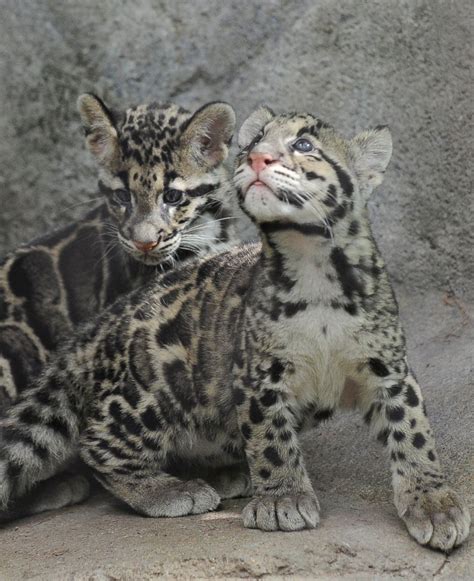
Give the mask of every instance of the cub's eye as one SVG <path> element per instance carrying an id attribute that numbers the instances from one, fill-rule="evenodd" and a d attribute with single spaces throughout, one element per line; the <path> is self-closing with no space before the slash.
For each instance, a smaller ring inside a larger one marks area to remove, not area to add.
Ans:
<path id="1" fill-rule="evenodd" d="M 119 189 L 121 190 L 115 190 L 113 193 L 113 198 L 112 198 L 115 203 L 119 205 L 125 205 L 123 206 L 130 204 L 131 200 L 131 196 L 129 191 L 124 189 Z"/>
<path id="2" fill-rule="evenodd" d="M 163 195 L 163 200 L 166 204 L 171 205 L 178 205 L 182 200 L 184 195 L 182 191 L 174 189 L 169 189 L 171 190 L 166 190 Z"/>
<path id="3" fill-rule="evenodd" d="M 292 148 L 297 151 L 300 152 L 309 152 L 313 150 L 314 149 L 313 145 L 309 140 L 302 138 L 299 139 L 293 143 Z"/>

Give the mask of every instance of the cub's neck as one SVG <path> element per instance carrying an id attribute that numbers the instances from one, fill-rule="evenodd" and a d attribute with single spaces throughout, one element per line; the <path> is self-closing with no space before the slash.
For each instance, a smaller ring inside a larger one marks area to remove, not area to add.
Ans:
<path id="1" fill-rule="evenodd" d="M 380 259 L 373 240 L 366 209 L 358 213 L 350 213 L 331 228 L 316 224 L 296 224 L 275 221 L 262 225 L 263 276 L 274 286 L 277 294 L 285 293 L 288 299 L 296 301 L 301 300 L 317 303 L 324 301 L 340 300 L 351 303 L 357 297 L 366 296 L 372 292 L 374 285 L 369 283 L 373 273 L 380 268 Z"/>

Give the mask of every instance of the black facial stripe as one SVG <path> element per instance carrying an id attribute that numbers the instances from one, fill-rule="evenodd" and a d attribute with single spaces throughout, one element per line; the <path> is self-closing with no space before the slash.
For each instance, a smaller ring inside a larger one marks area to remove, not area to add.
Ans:
<path id="1" fill-rule="evenodd" d="M 206 201 L 204 205 L 201 206 L 200 213 L 201 214 L 196 217 L 199 218 L 204 212 L 208 212 L 210 213 L 214 216 L 218 215 L 221 210 L 222 212 L 222 202 L 219 200 L 215 200 L 211 199 L 207 201 Z"/>
<path id="2" fill-rule="evenodd" d="M 108 196 L 112 194 L 113 192 L 113 190 L 107 186 L 106 186 L 102 180 L 99 180 L 98 185 L 99 192 L 104 195 Z"/>
<path id="3" fill-rule="evenodd" d="M 243 148 L 242 149 L 241 154 L 249 152 L 260 142 L 264 135 L 264 131 L 262 128 L 260 131 L 248 145 Z"/>
<path id="4" fill-rule="evenodd" d="M 184 192 L 190 197 L 197 197 L 204 196 L 208 194 L 212 191 L 217 188 L 219 184 L 201 184 L 195 188 L 187 190 Z"/>
<path id="5" fill-rule="evenodd" d="M 301 128 L 300 128 L 297 133 L 296 136 L 298 138 L 308 133 L 309 133 L 309 128 L 305 126 Z"/>
<path id="6" fill-rule="evenodd" d="M 323 203 L 327 206 L 333 207 L 337 205 L 337 192 L 336 188 L 334 184 L 330 184 L 327 189 L 327 194 L 324 200 L 323 199 Z"/>
<path id="7" fill-rule="evenodd" d="M 347 201 L 343 201 L 342 203 L 337 205 L 331 212 L 328 216 L 327 219 L 329 223 L 333 225 L 334 224 L 345 216 L 347 212 L 348 206 L 348 205 Z"/>
<path id="8" fill-rule="evenodd" d="M 116 191 L 123 190 L 129 191 L 126 187 L 118 188 L 113 189 L 107 186 L 101 181 L 99 180 L 98 184 L 99 190 L 100 193 L 105 196 L 112 201 L 114 202 L 113 197 Z M 132 197 L 131 192 L 130 194 L 130 200 Z"/>
<path id="9" fill-rule="evenodd" d="M 312 235 L 321 236 L 325 238 L 330 238 L 330 232 L 328 228 L 314 224 L 306 223 L 301 224 L 301 223 L 274 221 L 276 222 L 269 222 L 261 223 L 260 226 L 262 230 L 265 234 L 270 234 L 285 231 L 296 231 L 305 235 Z"/>
<path id="10" fill-rule="evenodd" d="M 124 188 L 127 189 L 129 188 L 129 177 L 128 172 L 124 171 L 122 171 L 118 173 L 117 176 L 123 183 L 124 184 Z"/>
<path id="11" fill-rule="evenodd" d="M 289 204 L 298 208 L 303 207 L 305 202 L 309 197 L 308 195 L 302 194 L 297 195 L 291 191 L 286 189 L 278 188 L 278 190 L 274 191 L 275 196 L 281 201 Z"/>
<path id="12" fill-rule="evenodd" d="M 275 170 L 274 168 L 273 173 L 287 177 L 289 176 L 284 172 L 280 171 L 276 169 Z"/>
<path id="13" fill-rule="evenodd" d="M 321 129 L 330 128 L 331 126 L 318 118 L 313 125 L 305 126 L 300 129 L 297 133 L 297 137 L 301 137 L 302 135 L 309 134 L 317 138 L 319 137 L 320 131 Z"/>
<path id="14" fill-rule="evenodd" d="M 306 179 L 311 180 L 318 180 L 325 181 L 326 179 L 325 177 L 320 175 L 313 171 L 309 171 L 311 172 L 306 172 L 305 175 Z"/>
<path id="15" fill-rule="evenodd" d="M 338 163 L 334 161 L 323 152 L 320 150 L 320 154 L 324 160 L 332 166 L 335 171 L 340 183 L 342 189 L 345 194 L 349 197 L 351 197 L 353 193 L 353 185 L 351 180 L 349 176 L 342 168 Z"/>

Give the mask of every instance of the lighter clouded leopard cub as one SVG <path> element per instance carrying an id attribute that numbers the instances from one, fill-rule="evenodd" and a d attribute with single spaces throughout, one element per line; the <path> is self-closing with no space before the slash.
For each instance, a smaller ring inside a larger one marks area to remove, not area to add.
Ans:
<path id="1" fill-rule="evenodd" d="M 261 229 L 262 246 L 246 246 L 195 262 L 161 277 L 157 283 L 122 300 L 92 325 L 55 360 L 41 379 L 12 410 L 1 426 L 0 498 L 5 507 L 11 498 L 23 494 L 33 483 L 51 475 L 80 446 L 82 457 L 93 469 L 100 482 L 137 511 L 148 516 L 177 516 L 215 510 L 221 498 L 250 494 L 254 496 L 243 512 L 244 526 L 266 530 L 295 530 L 315 527 L 319 520 L 319 505 L 304 465 L 297 433 L 329 417 L 337 406 L 357 406 L 390 455 L 396 508 L 413 536 L 420 543 L 447 550 L 463 542 L 469 531 L 469 512 L 443 478 L 418 384 L 407 366 L 404 340 L 392 291 L 369 227 L 365 204 L 373 188 L 380 183 L 392 152 L 389 130 L 380 127 L 347 141 L 321 121 L 308 114 L 276 115 L 262 107 L 241 128 L 235 179 L 242 207 Z M 201 464 L 208 483 L 189 476 Z"/>
<path id="2" fill-rule="evenodd" d="M 69 339 L 78 325 L 94 317 L 120 296 L 146 283 L 150 278 L 190 257 L 225 247 L 236 238 L 228 197 L 231 187 L 227 172 L 223 166 L 235 125 L 233 108 L 224 103 L 209 103 L 193 114 L 176 105 L 142 105 L 119 112 L 109 110 L 103 102 L 93 95 L 85 94 L 77 101 L 86 135 L 86 141 L 100 168 L 99 188 L 105 201 L 76 222 L 25 245 L 7 257 L 0 267 L 0 417 L 21 390 L 32 382 L 52 353 Z M 15 515 L 39 511 L 81 499 L 88 494 L 88 482 L 83 476 L 67 476 L 45 484 L 36 494 L 32 505 L 23 500 L 14 511 Z"/>
<path id="3" fill-rule="evenodd" d="M 234 235 L 224 203 L 229 191 L 228 177 L 222 163 L 227 156 L 227 146 L 233 134 L 235 119 L 232 107 L 223 103 L 210 103 L 193 115 L 176 105 L 143 105 L 129 109 L 122 113 L 112 112 L 95 96 L 87 94 L 80 97 L 78 104 L 86 134 L 87 144 L 100 166 L 100 190 L 105 198 L 104 203 L 87 214 L 83 219 L 22 247 L 7 258 L 0 267 L 0 411 L 36 376 L 50 354 L 69 337 L 76 326 L 94 316 L 121 295 L 141 285 L 159 270 L 187 257 L 213 250 Z"/>

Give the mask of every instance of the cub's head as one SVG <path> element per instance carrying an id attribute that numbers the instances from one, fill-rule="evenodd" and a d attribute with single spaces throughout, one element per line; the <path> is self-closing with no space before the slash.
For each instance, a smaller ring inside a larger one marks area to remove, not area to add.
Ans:
<path id="1" fill-rule="evenodd" d="M 391 132 L 384 126 L 363 133 L 350 140 L 344 139 L 330 126 L 310 114 L 295 114 L 276 115 L 266 107 L 261 107 L 243 123 L 238 140 L 241 150 L 237 157 L 234 181 L 237 187 L 242 208 L 253 220 L 261 224 L 277 222 L 302 225 L 318 225 L 327 235 L 336 224 L 351 212 L 356 212 L 364 206 L 372 190 L 381 182 L 392 152 Z"/>
<path id="2" fill-rule="evenodd" d="M 97 97 L 90 93 L 79 96 L 78 107 L 85 131 L 87 145 L 99 165 L 100 171 L 99 186 L 105 197 L 119 242 L 131 256 L 147 264 L 156 264 L 173 255 L 180 245 L 183 233 L 205 210 L 226 178 L 222 163 L 226 159 L 235 124 L 235 115 L 230 105 L 221 102 L 209 103 L 192 114 L 178 106 L 153 104 L 136 106 L 123 112 L 112 111 Z"/>

